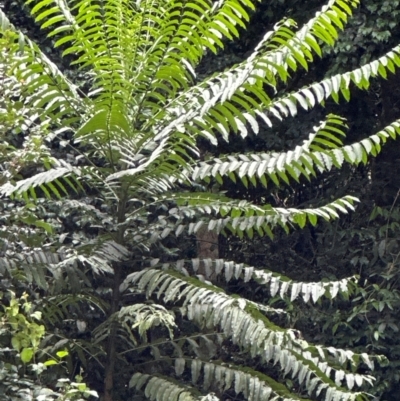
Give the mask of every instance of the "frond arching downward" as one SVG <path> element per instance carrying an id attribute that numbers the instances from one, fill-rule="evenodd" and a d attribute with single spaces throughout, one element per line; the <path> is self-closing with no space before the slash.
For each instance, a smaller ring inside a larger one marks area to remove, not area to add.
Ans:
<path id="1" fill-rule="evenodd" d="M 78 115 L 83 112 L 82 105 L 82 99 L 77 88 L 62 72 L 57 65 L 48 58 L 35 43 L 15 28 L 9 21 L 4 13 L 0 9 L 0 30 L 8 39 L 8 43 L 2 50 L 7 57 L 7 75 L 12 76 L 18 79 L 19 89 L 23 95 L 24 109 L 28 114 L 26 118 L 45 130 L 50 122 L 57 125 L 55 134 L 67 130 L 69 125 L 79 121 Z"/>
<path id="2" fill-rule="evenodd" d="M 284 399 L 288 401 L 297 401 L 301 399 L 294 394 L 290 393 L 283 385 L 278 383 L 269 377 L 250 369 L 241 369 L 240 367 L 224 365 L 215 361 L 209 362 L 205 362 L 198 359 L 193 359 L 187 360 L 183 358 L 177 358 L 175 361 L 175 372 L 178 377 L 185 371 L 185 367 L 190 371 L 193 385 L 196 385 L 201 380 L 204 391 L 212 391 L 217 389 L 221 392 L 231 389 L 238 395 L 242 393 L 247 400 L 252 401 L 265 401 L 279 399 Z M 145 374 L 137 373 L 131 379 L 130 385 L 140 389 L 139 383 L 143 382 Z M 144 391 L 147 391 L 147 386 L 151 387 L 156 384 L 148 381 Z M 168 400 L 168 398 L 161 398 L 161 400 Z M 148 394 L 152 390 L 149 389 Z"/>
<path id="3" fill-rule="evenodd" d="M 20 270 L 27 281 L 51 292 L 58 292 L 63 288 L 68 285 L 76 292 L 81 288 L 82 283 L 90 287 L 86 274 L 79 266 L 80 264 L 89 268 L 95 274 L 113 274 L 113 269 L 110 263 L 123 260 L 127 257 L 128 253 L 126 248 L 112 240 L 103 240 L 100 238 L 97 242 L 91 243 L 80 249 L 68 249 L 58 252 L 45 251 L 36 249 L 26 249 L 19 253 L 14 253 L 12 256 L 0 258 L 0 274 L 12 277 L 15 273 L 15 271 Z"/>
<path id="4" fill-rule="evenodd" d="M 68 192 L 62 182 L 63 181 L 67 182 L 75 192 L 77 187 L 82 188 L 82 187 L 77 178 L 82 175 L 81 169 L 73 166 L 66 162 L 61 160 L 59 161 L 54 160 L 55 167 L 46 171 L 25 179 L 19 181 L 14 185 L 9 183 L 5 184 L 0 187 L 0 194 L 5 196 L 18 195 L 16 196 L 23 195 L 26 199 L 29 195 L 35 199 L 36 197 L 35 187 L 40 187 L 46 196 L 50 198 L 52 194 L 61 199 L 61 193 L 68 196 Z M 73 184 L 70 178 L 72 178 L 76 185 Z"/>
<path id="5" fill-rule="evenodd" d="M 146 374 L 139 373 L 135 373 L 130 380 L 129 387 L 135 387 L 136 389 L 140 389 L 145 385 L 144 393 L 146 397 L 152 401 L 200 401 L 200 397 L 195 395 L 197 393 L 194 389 L 171 380 L 167 378 L 151 376 Z"/>
<path id="6" fill-rule="evenodd" d="M 185 265 L 196 273 L 200 265 L 204 266 L 204 270 L 207 279 L 222 277 L 228 282 L 233 279 L 242 280 L 246 283 L 252 279 L 262 285 L 268 286 L 272 297 L 277 295 L 282 297 L 288 296 L 292 302 L 301 296 L 306 303 L 311 300 L 315 303 L 322 297 L 328 297 L 332 299 L 342 294 L 347 298 L 354 288 L 359 277 L 355 276 L 337 281 L 317 282 L 296 282 L 284 276 L 269 270 L 265 270 L 257 269 L 252 266 L 248 266 L 242 263 L 236 263 L 232 261 L 227 261 L 223 259 L 199 259 L 197 258 L 189 260 L 180 260 L 174 263 L 165 263 L 161 265 L 163 269 L 173 268 L 182 273 L 188 275 Z M 152 264 L 153 268 L 158 260 L 154 260 Z"/>
<path id="7" fill-rule="evenodd" d="M 155 132 L 157 141 L 171 135 L 182 126 L 189 132 L 196 136 L 205 136 L 215 144 L 214 129 L 227 139 L 230 131 L 239 132 L 244 136 L 248 135 L 246 125 L 249 124 L 254 132 L 258 132 L 257 117 L 263 118 L 267 123 L 271 125 L 263 110 L 271 105 L 272 101 L 263 90 L 262 86 L 266 83 L 275 88 L 277 74 L 282 80 L 286 81 L 289 69 L 295 70 L 299 64 L 307 69 L 308 61 L 313 60 L 312 52 L 320 54 L 319 39 L 330 45 L 334 43 L 337 35 L 336 26 L 341 30 L 353 6 L 357 6 L 358 1 L 337 1 L 333 0 L 302 28 L 295 34 L 291 32 L 293 22 L 289 20 L 276 27 L 275 32 L 267 33 L 254 52 L 246 61 L 224 72 L 211 77 L 200 84 L 184 92 L 171 102 L 168 108 L 161 112 L 165 123 Z M 281 37 L 273 43 L 277 35 Z M 152 123 L 151 119 L 148 124 Z"/>
<path id="8" fill-rule="evenodd" d="M 312 225 L 316 225 L 319 217 L 327 221 L 333 220 L 339 218 L 339 213 L 348 213 L 349 210 L 354 210 L 354 203 L 359 200 L 351 196 L 346 196 L 320 207 L 303 209 L 287 208 L 274 208 L 269 205 L 261 206 L 251 204 L 245 201 L 236 202 L 233 200 L 226 202 L 214 202 L 206 206 L 193 204 L 189 206 L 182 206 L 171 210 L 170 213 L 177 217 L 177 223 L 176 234 L 180 234 L 187 229 L 189 234 L 195 233 L 203 226 L 207 226 L 210 231 L 212 230 L 218 233 L 228 230 L 241 238 L 246 233 L 251 239 L 255 232 L 262 236 L 267 235 L 273 238 L 273 234 L 272 230 L 279 226 L 288 232 L 291 225 L 297 225 L 302 229 L 309 221 Z M 198 221 L 187 224 L 179 224 L 184 216 L 191 217 L 198 216 Z M 217 218 L 211 217 L 216 213 L 225 217 Z M 171 232 L 174 228 L 165 228 Z M 195 197 L 190 198 L 195 202 Z"/>
<path id="9" fill-rule="evenodd" d="M 271 181 L 278 186 L 282 181 L 289 185 L 289 177 L 299 181 L 301 175 L 309 180 L 316 175 L 316 169 L 319 173 L 330 171 L 333 167 L 341 168 L 345 162 L 355 165 L 366 162 L 370 156 L 377 156 L 381 151 L 382 147 L 390 138 L 395 139 L 400 135 L 400 120 L 395 121 L 373 135 L 353 144 L 343 146 L 341 137 L 345 136 L 344 128 L 346 123 L 343 118 L 331 114 L 319 126 L 314 128 L 314 132 L 309 135 L 308 139 L 294 149 L 286 152 L 256 153 L 224 156 L 201 163 L 192 170 L 191 175 L 194 180 L 202 180 L 212 177 L 221 182 L 223 177 L 227 176 L 234 181 L 239 177 L 247 186 L 250 181 L 255 186 L 259 180 L 265 187 Z"/>
<path id="10" fill-rule="evenodd" d="M 275 100 L 265 110 L 266 113 L 270 113 L 280 120 L 288 115 L 297 116 L 298 105 L 305 110 L 309 110 L 320 104 L 323 104 L 324 100 L 332 97 L 338 104 L 340 93 L 347 102 L 350 98 L 350 85 L 353 84 L 360 89 L 364 90 L 368 89 L 372 78 L 379 77 L 386 78 L 389 73 L 395 73 L 396 69 L 400 66 L 400 46 L 396 46 L 381 57 L 354 70 L 339 74 L 327 78 L 321 81 L 295 91 Z"/>
<path id="11" fill-rule="evenodd" d="M 137 303 L 139 304 L 124 306 L 117 312 L 113 314 L 93 331 L 93 338 L 94 342 L 99 344 L 109 336 L 112 327 L 117 327 L 117 332 L 116 336 L 122 341 L 127 343 L 129 349 L 137 346 L 140 341 L 146 344 L 147 340 L 146 334 L 149 330 L 155 327 L 161 326 L 166 328 L 169 333 L 169 338 L 173 339 L 174 335 L 173 331 L 176 327 L 174 314 L 163 306 L 155 304 L 151 305 Z"/>
<path id="12" fill-rule="evenodd" d="M 250 351 L 252 357 L 259 356 L 267 362 L 272 361 L 280 364 L 282 370 L 300 383 L 305 383 L 309 394 L 326 392 L 325 399 L 331 401 L 336 397 L 343 400 L 350 400 L 354 399 L 355 394 L 338 386 L 354 385 L 354 374 L 331 367 L 318 353 L 314 354 L 306 341 L 297 339 L 290 330 L 284 330 L 274 325 L 263 315 L 259 312 L 255 306 L 244 299 L 237 299 L 229 296 L 222 292 L 216 287 L 207 285 L 180 275 L 175 272 L 152 269 L 147 269 L 140 272 L 129 275 L 121 287 L 121 291 L 125 290 L 133 282 L 139 289 L 145 290 L 148 296 L 156 293 L 158 298 L 162 297 L 165 302 L 175 302 L 179 300 L 183 300 L 182 312 L 191 320 L 203 327 L 219 327 L 232 342 Z M 373 377 L 357 374 L 356 384 L 372 383 Z"/>

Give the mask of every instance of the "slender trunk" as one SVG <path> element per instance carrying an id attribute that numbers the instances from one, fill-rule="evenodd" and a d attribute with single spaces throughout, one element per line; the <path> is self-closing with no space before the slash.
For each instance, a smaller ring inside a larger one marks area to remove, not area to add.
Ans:
<path id="1" fill-rule="evenodd" d="M 104 384 L 104 401 L 113 401 L 113 396 L 112 396 L 114 381 L 113 383 L 113 378 L 115 366 L 116 358 L 116 350 L 115 346 L 116 342 L 116 334 L 117 328 L 115 323 L 112 323 L 111 330 L 108 339 L 107 350 L 106 348 L 107 355 L 107 359 L 105 375 Z M 118 311 L 119 307 L 120 295 L 119 287 L 121 283 L 121 267 L 117 263 L 114 269 L 114 284 L 111 307 L 110 312 L 110 316 Z"/>
<path id="2" fill-rule="evenodd" d="M 219 237 L 217 233 L 208 230 L 207 226 L 202 226 L 198 231 L 196 235 L 197 241 L 197 254 L 200 259 L 219 259 L 219 246 L 218 239 Z M 201 262 L 198 273 L 207 276 L 205 269 L 205 265 Z"/>
<path id="3" fill-rule="evenodd" d="M 105 370 L 104 385 L 104 396 L 103 401 L 113 401 L 114 373 L 116 361 L 116 341 L 117 327 L 116 322 L 112 322 L 111 328 L 106 349 L 107 359 Z M 119 288 L 122 281 L 123 265 L 122 263 L 114 263 L 114 284 L 110 312 L 110 317 L 120 309 L 120 292 Z M 117 220 L 119 224 L 125 221 L 126 205 L 126 192 L 122 187 L 122 194 L 118 207 L 118 213 Z M 125 228 L 120 227 L 117 232 L 116 238 L 116 242 L 123 245 L 124 241 Z"/>

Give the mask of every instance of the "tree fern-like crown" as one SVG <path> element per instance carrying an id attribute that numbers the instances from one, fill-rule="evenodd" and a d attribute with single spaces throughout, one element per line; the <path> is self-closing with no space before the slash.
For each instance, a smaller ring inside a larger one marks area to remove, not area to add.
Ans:
<path id="1" fill-rule="evenodd" d="M 216 400 L 225 393 L 240 395 L 249 400 L 299 400 L 301 396 L 329 401 L 366 400 L 365 386 L 373 383 L 374 361 L 382 358 L 308 343 L 295 331 L 274 325 L 274 316 L 285 312 L 222 290 L 222 281 L 234 280 L 270 290 L 271 297 L 317 303 L 323 298 L 348 297 L 356 286 L 357 277 L 336 281 L 315 283 L 295 282 L 279 274 L 227 260 L 174 258 L 173 263 L 163 256 L 153 259 L 154 246 L 161 252 L 165 238 L 196 234 L 203 227 L 221 234 L 273 236 L 274 229 L 317 224 L 319 219 L 330 221 L 354 209 L 356 198 L 347 195 L 321 206 L 299 209 L 257 204 L 209 191 L 210 182 L 220 188 L 229 180 L 267 188 L 285 185 L 349 164 L 357 165 L 378 154 L 386 141 L 400 134 L 400 124 L 397 120 L 374 135 L 352 144 L 344 144 L 346 121 L 331 113 L 312 130 L 302 144 L 288 151 L 218 155 L 205 160 L 200 157 L 200 137 L 215 145 L 237 134 L 244 138 L 289 116 L 296 116 L 299 108 L 309 110 L 329 99 L 349 98 L 351 85 L 367 89 L 371 78 L 393 72 L 400 64 L 399 47 L 363 67 L 282 95 L 277 90 L 297 69 L 307 69 L 316 56 L 322 56 L 322 47 L 333 45 L 359 0 L 331 0 L 300 29 L 292 19 L 286 19 L 267 32 L 246 60 L 200 80 L 195 69 L 208 52 L 216 53 L 249 22 L 249 11 L 256 8 L 251 0 L 105 0 L 101 1 L 27 0 L 32 15 L 62 53 L 85 78 L 84 86 L 73 82 L 35 43 L 13 26 L 0 10 L 1 55 L 7 86 L 4 97 L 10 109 L 18 97 L 21 111 L 15 133 L 27 126 L 34 131 L 27 146 L 34 149 L 35 161 L 10 146 L 0 188 L 1 194 L 28 205 L 13 216 L 19 223 L 28 224 L 36 235 L 43 228 L 46 232 L 36 246 L 9 240 L 7 255 L 0 259 L 0 273 L 11 278 L 20 275 L 44 294 L 41 300 L 45 318 L 56 333 L 59 322 L 67 320 L 72 310 L 96 310 L 101 319 L 90 340 L 54 341 L 46 350 L 50 352 L 67 344 L 85 362 L 84 351 L 105 370 L 104 401 L 111 401 L 117 360 L 122 360 L 129 367 L 131 387 L 153 401 Z M 63 219 L 76 213 L 74 222 L 95 232 L 64 242 L 69 234 L 54 231 L 39 207 Z M 59 139 L 74 151 L 75 161 L 58 159 L 49 143 Z M 43 171 L 21 175 L 22 168 L 40 165 Z M 103 291 L 96 284 L 112 277 L 113 283 Z M 285 377 L 292 379 L 293 390 L 278 382 Z M 271 366 L 277 366 L 279 381 L 270 377 Z M 368 368 L 367 374 L 355 373 L 360 363 Z M 190 329 L 179 326 L 178 321 L 190 321 Z M 235 356 L 227 363 L 227 349 Z M 147 359 L 143 361 L 143 350 L 150 350 Z M 160 331 L 167 339 L 155 338 Z"/>

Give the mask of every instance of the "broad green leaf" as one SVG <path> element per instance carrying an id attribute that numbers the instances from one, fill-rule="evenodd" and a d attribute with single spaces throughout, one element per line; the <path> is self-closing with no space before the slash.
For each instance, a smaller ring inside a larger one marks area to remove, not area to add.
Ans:
<path id="1" fill-rule="evenodd" d="M 21 360 L 23 363 L 27 363 L 31 361 L 33 357 L 34 353 L 33 349 L 31 348 L 23 348 L 20 354 Z"/>

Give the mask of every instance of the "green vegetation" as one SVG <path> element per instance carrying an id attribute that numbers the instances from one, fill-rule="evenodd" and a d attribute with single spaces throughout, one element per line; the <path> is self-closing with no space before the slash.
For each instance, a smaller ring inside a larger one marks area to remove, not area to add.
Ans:
<path id="1" fill-rule="evenodd" d="M 72 400 L 81 401 L 91 396 L 97 397 L 97 393 L 88 388 L 80 376 L 75 377 L 79 382 L 70 382 L 68 378 L 61 377 L 66 375 L 62 368 L 62 359 L 68 356 L 68 351 L 58 351 L 54 358 L 40 362 L 34 361 L 39 349 L 39 345 L 45 334 L 45 329 L 43 325 L 37 322 L 41 320 L 41 311 L 31 313 L 32 305 L 27 299 L 27 294 L 23 294 L 18 300 L 12 292 L 8 297 L 4 295 L 3 300 L 7 299 L 9 306 L 5 306 L 0 313 L 0 342 L 1 346 L 0 353 L 0 375 L 1 379 L 0 390 L 3 400 L 24 400 L 28 399 L 41 400 L 52 400 L 56 401 Z M 59 366 L 57 382 L 53 389 L 45 387 L 41 384 L 41 380 L 49 366 Z"/>
<path id="2" fill-rule="evenodd" d="M 394 118 L 368 132 L 347 138 L 347 119 L 338 115 L 341 108 L 325 111 L 320 107 L 350 101 L 351 94 L 369 90 L 375 79 L 388 78 L 400 64 L 400 47 L 395 45 L 380 57 L 364 58 L 362 66 L 346 65 L 341 57 L 325 76 L 314 71 L 322 65 L 319 59 L 336 51 L 340 34 L 359 5 L 358 0 L 331 0 L 298 24 L 287 17 L 262 36 L 250 54 L 218 71 L 199 72 L 210 57 L 229 48 L 230 39 L 239 38 L 251 17 L 259 12 L 251 0 L 164 0 L 110 0 L 98 1 L 28 0 L 25 5 L 51 45 L 44 45 L 11 22 L 13 13 L 0 11 L 0 70 L 2 89 L 0 104 L 2 224 L 1 229 L 0 287 L 5 318 L 0 334 L 13 346 L 11 362 L 3 349 L 0 361 L 6 369 L 3 392 L 13 399 L 77 399 L 101 394 L 102 400 L 148 399 L 157 401 L 237 399 L 262 400 L 367 400 L 381 385 L 374 387 L 375 366 L 387 362 L 379 347 L 366 347 L 353 336 L 361 316 L 397 306 L 397 291 L 391 277 L 397 258 L 383 277 L 386 288 L 361 268 L 371 262 L 357 249 L 350 262 L 358 270 L 311 280 L 309 273 L 290 278 L 274 260 L 274 251 L 256 264 L 234 251 L 237 241 L 250 249 L 269 249 L 303 229 L 327 243 L 338 263 L 337 237 L 350 249 L 355 235 L 360 238 L 359 249 L 365 247 L 365 229 L 337 229 L 342 220 L 349 221 L 357 203 L 366 208 L 361 195 L 338 183 L 343 174 L 370 168 L 372 159 L 400 134 L 400 121 Z M 395 254 L 392 236 L 398 228 L 394 220 L 396 196 L 388 210 L 377 204 L 371 219 L 386 219 L 375 240 L 378 257 Z M 278 125 L 302 128 L 290 146 L 252 148 L 251 143 L 277 133 Z M 209 232 L 220 234 L 228 249 L 223 259 L 190 251 L 194 242 L 209 241 Z M 305 130 L 299 122 L 305 112 L 321 114 Z M 311 188 L 318 195 L 296 203 L 294 194 L 305 193 Z M 372 335 L 376 342 L 385 336 L 382 321 Z M 340 177 L 329 191 L 320 190 L 331 176 Z M 283 259 L 291 255 L 291 246 L 278 249 Z M 299 86 L 295 84 L 307 71 L 310 78 Z M 320 265 L 315 255 L 309 269 Z M 58 379 L 63 386 L 49 390 Z"/>

